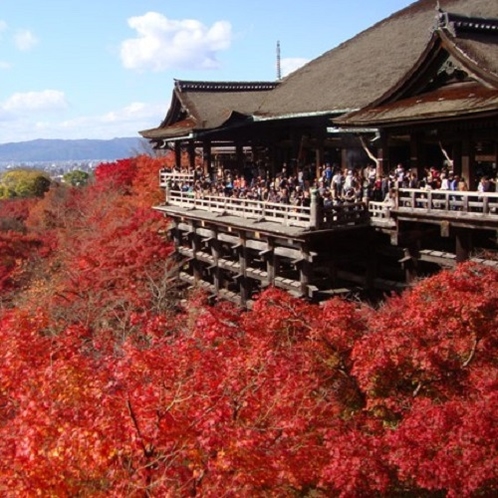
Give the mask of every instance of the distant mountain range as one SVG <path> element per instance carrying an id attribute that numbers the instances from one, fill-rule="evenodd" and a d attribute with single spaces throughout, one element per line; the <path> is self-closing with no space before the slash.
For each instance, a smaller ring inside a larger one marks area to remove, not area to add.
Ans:
<path id="1" fill-rule="evenodd" d="M 148 142 L 139 137 L 128 137 L 126 138 L 116 138 L 108 140 L 82 139 L 76 140 L 48 139 L 39 139 L 21 142 L 0 144 L 0 162 L 30 162 L 96 160 L 116 160 L 147 152 L 149 148 Z"/>

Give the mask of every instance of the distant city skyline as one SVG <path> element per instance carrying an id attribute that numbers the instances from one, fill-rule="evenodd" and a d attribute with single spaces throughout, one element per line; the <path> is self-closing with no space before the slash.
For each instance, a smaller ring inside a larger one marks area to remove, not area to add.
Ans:
<path id="1" fill-rule="evenodd" d="M 188 2 L 166 2 L 159 0 L 119 0 L 77 2 L 73 0 L 2 0 L 0 6 L 0 143 L 16 142 L 40 138 L 55 139 L 109 138 L 138 136 L 138 131 L 157 126 L 164 117 L 170 101 L 174 79 L 238 81 L 277 79 L 277 42 L 280 42 L 282 77 L 412 2 L 408 0 L 382 0 L 374 3 L 361 0 L 313 0 L 292 6 L 285 0 L 264 1 L 254 0 L 245 4 L 226 0 L 192 0 Z"/>
<path id="2" fill-rule="evenodd" d="M 121 138 L 104 140 L 100 139 L 39 139 L 28 141 L 0 144 L 0 170 L 9 165 L 32 165 L 44 163 L 68 163 L 78 161 L 111 161 L 149 152 L 150 147 L 146 140 L 139 137 L 123 137 Z"/>

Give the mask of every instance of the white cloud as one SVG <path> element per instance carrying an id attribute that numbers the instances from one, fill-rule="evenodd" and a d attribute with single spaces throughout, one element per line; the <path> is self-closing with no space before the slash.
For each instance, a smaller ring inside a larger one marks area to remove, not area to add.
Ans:
<path id="1" fill-rule="evenodd" d="M 215 22 L 210 28 L 196 20 L 170 20 L 163 15 L 155 12 L 149 12 L 142 16 L 128 19 L 129 26 L 137 32 L 137 37 L 122 41 L 120 55 L 124 67 L 131 69 L 161 71 L 172 68 L 203 69 L 210 69 L 219 67 L 217 52 L 228 49 L 232 38 L 232 31 L 230 23 L 223 21 Z"/>
<path id="2" fill-rule="evenodd" d="M 158 126 L 164 117 L 164 103 L 149 103 L 135 102 L 118 109 L 97 115 L 82 116 L 60 120 L 55 116 L 44 113 L 42 119 L 38 120 L 30 113 L 16 113 L 7 111 L 0 104 L 0 143 L 25 141 L 39 138 L 56 139 L 109 139 L 117 137 L 127 137 L 134 136 L 139 137 L 139 131 Z"/>
<path id="3" fill-rule="evenodd" d="M 14 36 L 14 41 L 17 48 L 22 51 L 27 51 L 31 50 L 34 46 L 38 44 L 38 40 L 32 32 L 28 30 L 18 30 Z"/>
<path id="4" fill-rule="evenodd" d="M 107 139 L 116 137 L 137 136 L 140 130 L 151 128 L 159 125 L 163 117 L 164 112 L 163 105 L 136 102 L 122 108 L 99 115 L 78 117 L 59 122 L 38 122 L 34 125 L 37 136 L 42 136 L 46 138 L 69 138 L 73 139 L 86 138 Z"/>
<path id="5" fill-rule="evenodd" d="M 310 60 L 303 58 L 281 58 L 281 68 L 282 76 L 286 76 L 306 64 Z"/>
<path id="6" fill-rule="evenodd" d="M 12 112 L 25 111 L 41 111 L 65 109 L 67 105 L 66 99 L 64 93 L 56 90 L 43 90 L 45 91 L 36 92 L 14 93 L 7 100 L 0 104 L 0 106 L 3 110 Z"/>
<path id="7" fill-rule="evenodd" d="M 0 33 L 1 33 L 7 29 L 7 27 L 8 27 L 6 22 L 0 19 Z"/>
<path id="8" fill-rule="evenodd" d="M 0 70 L 6 70 L 11 68 L 12 67 L 11 64 L 5 61 L 0 61 Z"/>

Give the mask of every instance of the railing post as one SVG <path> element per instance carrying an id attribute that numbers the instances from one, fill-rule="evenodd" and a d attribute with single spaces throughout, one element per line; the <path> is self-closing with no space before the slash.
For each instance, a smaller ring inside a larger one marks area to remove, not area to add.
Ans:
<path id="1" fill-rule="evenodd" d="M 483 202 L 483 214 L 488 214 L 489 212 L 489 197 L 485 195 L 484 195 L 482 200 Z"/>
<path id="2" fill-rule="evenodd" d="M 165 204 L 167 205 L 169 201 L 170 197 L 171 189 L 171 180 L 169 179 L 168 178 L 166 182 L 165 195 Z"/>
<path id="3" fill-rule="evenodd" d="M 321 220 L 322 212 L 320 202 L 319 190 L 315 188 L 311 190 L 310 218 L 310 227 L 318 229 L 321 225 Z"/>

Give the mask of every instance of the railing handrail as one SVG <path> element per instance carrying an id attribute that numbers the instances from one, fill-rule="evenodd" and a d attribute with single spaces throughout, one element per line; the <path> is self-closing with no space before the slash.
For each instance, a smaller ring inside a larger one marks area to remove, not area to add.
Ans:
<path id="1" fill-rule="evenodd" d="M 304 211 L 310 211 L 310 207 L 297 205 L 280 203 L 276 202 L 245 198 L 210 194 L 205 194 L 198 196 L 195 192 L 172 190 L 170 193 L 171 198 L 178 197 L 197 200 L 198 201 L 214 201 L 221 202 L 228 205 L 231 204 L 245 203 L 257 206 L 264 202 L 266 206 L 273 207 L 294 209 L 298 208 Z"/>
<path id="2" fill-rule="evenodd" d="M 399 189 L 396 196 L 395 209 L 400 211 L 411 210 L 430 212 L 434 211 L 436 212 L 447 211 L 452 213 L 457 212 L 461 214 L 476 214 L 498 216 L 498 192 L 463 191 L 441 190 L 407 189 Z"/>
<path id="3" fill-rule="evenodd" d="M 468 190 L 454 190 L 432 189 L 410 188 L 399 188 L 397 190 L 398 194 L 403 192 L 410 193 L 416 193 L 425 194 L 429 193 L 439 195 L 450 195 L 475 196 L 482 196 L 494 198 L 498 198 L 498 192 L 484 192 Z"/>
<path id="4" fill-rule="evenodd" d="M 316 206 L 306 206 L 243 198 L 213 195 L 209 194 L 200 196 L 193 192 L 186 191 L 170 190 L 167 195 L 167 204 L 202 210 L 208 210 L 215 213 L 239 216 L 243 218 L 277 222 L 287 226 L 295 225 L 304 228 L 329 228 L 347 225 L 365 224 L 368 219 L 368 215 L 365 204 L 361 202 L 348 203 L 341 206 L 335 206 L 328 209 L 321 209 Z"/>
<path id="5" fill-rule="evenodd" d="M 288 226 L 323 229 L 352 225 L 365 225 L 370 221 L 375 225 L 386 227 L 395 226 L 395 220 L 392 216 L 392 212 L 408 212 L 412 211 L 429 215 L 437 214 L 474 217 L 488 215 L 498 220 L 498 192 L 433 190 L 402 188 L 397 190 L 393 203 L 369 201 L 368 206 L 361 202 L 348 203 L 328 208 L 319 208 L 315 205 L 306 206 L 244 198 L 219 195 L 204 194 L 188 191 L 168 190 L 167 204 L 202 210 L 208 210 L 219 215 L 232 215 L 247 219 L 272 221 Z"/>
<path id="6" fill-rule="evenodd" d="M 160 187 L 166 187 L 168 180 L 173 181 L 178 181 L 178 180 L 182 181 L 193 182 L 195 179 L 195 174 L 192 172 L 182 172 L 167 170 L 161 170 L 159 174 L 160 182 Z"/>

